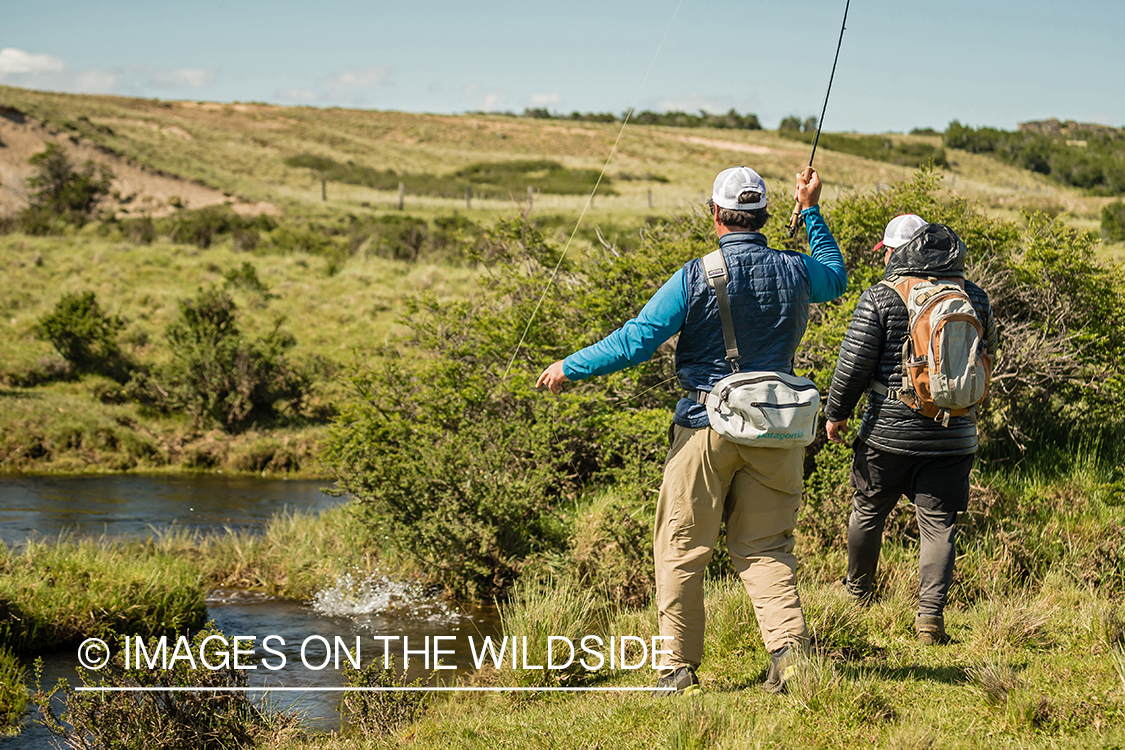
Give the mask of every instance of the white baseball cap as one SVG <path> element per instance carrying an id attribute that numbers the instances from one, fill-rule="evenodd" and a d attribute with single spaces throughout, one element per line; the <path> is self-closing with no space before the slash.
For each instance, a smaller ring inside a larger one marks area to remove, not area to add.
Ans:
<path id="1" fill-rule="evenodd" d="M 765 182 L 757 172 L 745 166 L 740 166 L 727 169 L 719 173 L 714 182 L 712 200 L 714 204 L 722 208 L 734 210 L 754 210 L 763 208 L 767 206 L 766 187 Z M 760 198 L 757 202 L 744 204 L 738 202 L 739 196 L 745 192 L 752 192 L 760 194 Z"/>
<path id="2" fill-rule="evenodd" d="M 928 225 L 924 219 L 914 214 L 904 214 L 896 217 L 887 224 L 882 240 L 874 246 L 873 251 L 878 252 L 884 247 L 897 248 L 909 241 L 920 229 Z"/>

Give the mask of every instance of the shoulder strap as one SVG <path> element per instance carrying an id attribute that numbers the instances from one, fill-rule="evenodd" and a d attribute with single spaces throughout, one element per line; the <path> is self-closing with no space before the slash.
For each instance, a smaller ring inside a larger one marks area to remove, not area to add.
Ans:
<path id="1" fill-rule="evenodd" d="M 739 371 L 738 362 L 740 358 L 727 291 L 727 285 L 730 279 L 728 270 L 721 248 L 701 258 L 706 282 L 715 292 L 718 304 L 726 352 L 726 359 L 729 363 L 734 373 Z"/>

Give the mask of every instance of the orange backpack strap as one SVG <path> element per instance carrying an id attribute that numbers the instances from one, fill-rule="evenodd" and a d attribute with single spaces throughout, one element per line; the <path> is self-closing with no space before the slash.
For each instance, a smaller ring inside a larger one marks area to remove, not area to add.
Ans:
<path id="1" fill-rule="evenodd" d="M 885 397 L 899 400 L 913 408 L 916 403 L 913 387 L 908 375 L 907 363 L 912 354 L 912 337 L 910 333 L 910 320 L 908 326 L 907 334 L 901 350 L 901 369 L 902 375 L 901 386 L 896 389 L 873 380 L 870 386 L 871 390 Z M 895 291 L 905 306 L 911 290 L 916 285 L 926 279 L 915 277 L 896 277 L 895 281 L 884 279 L 878 283 Z"/>

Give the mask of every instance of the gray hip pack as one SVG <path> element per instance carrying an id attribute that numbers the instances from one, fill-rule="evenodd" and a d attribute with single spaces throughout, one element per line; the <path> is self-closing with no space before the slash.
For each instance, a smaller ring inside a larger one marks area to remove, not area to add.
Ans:
<path id="1" fill-rule="evenodd" d="M 733 372 L 718 382 L 711 391 L 692 391 L 693 399 L 706 407 L 711 427 L 725 439 L 736 443 L 759 447 L 786 448 L 807 446 L 814 440 L 820 403 L 820 392 L 813 380 L 783 372 L 761 371 L 740 372 L 738 362 L 740 358 L 727 289 L 730 277 L 721 248 L 702 258 L 706 281 L 716 294 L 726 351 L 726 358 Z"/>

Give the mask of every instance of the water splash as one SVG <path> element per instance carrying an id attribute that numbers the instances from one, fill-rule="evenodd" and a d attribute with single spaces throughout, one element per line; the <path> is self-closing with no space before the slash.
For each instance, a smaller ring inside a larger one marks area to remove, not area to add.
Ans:
<path id="1" fill-rule="evenodd" d="M 415 583 L 393 580 L 377 572 L 365 574 L 357 573 L 341 574 L 332 586 L 318 592 L 311 602 L 312 609 L 321 615 L 359 618 L 372 615 L 389 615 L 399 618 L 419 619 L 431 622 L 455 622 L 463 617 L 445 601 L 426 593 L 423 587 Z"/>

